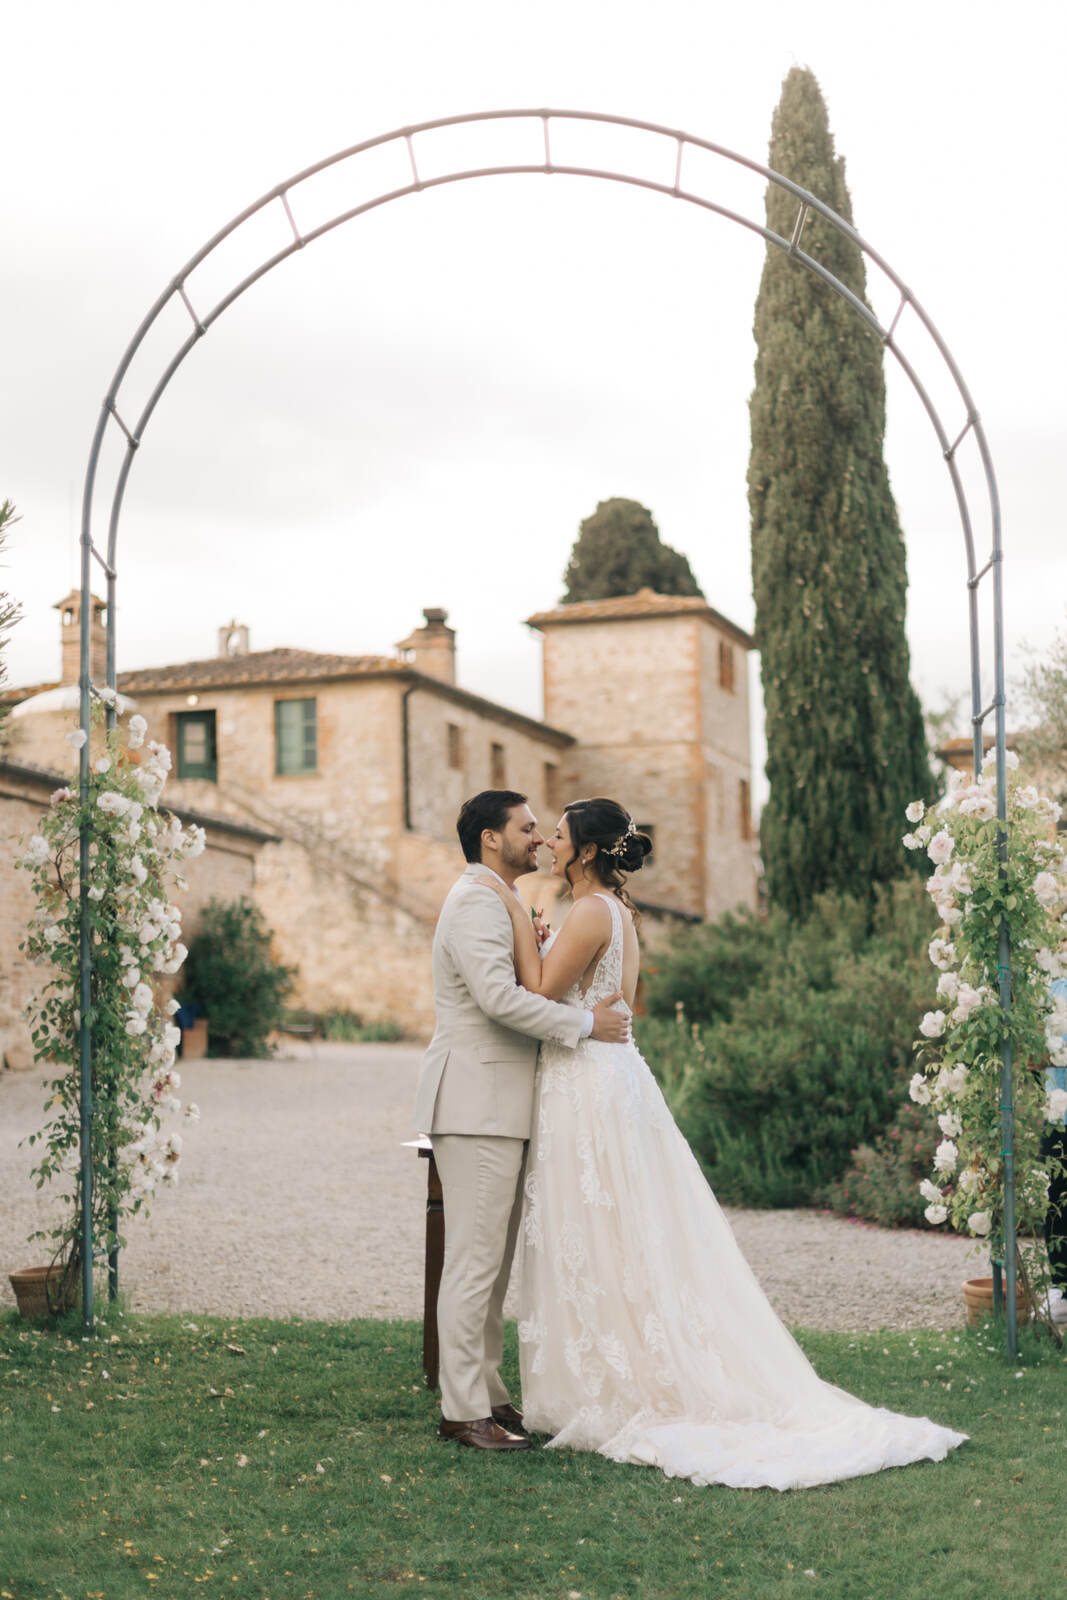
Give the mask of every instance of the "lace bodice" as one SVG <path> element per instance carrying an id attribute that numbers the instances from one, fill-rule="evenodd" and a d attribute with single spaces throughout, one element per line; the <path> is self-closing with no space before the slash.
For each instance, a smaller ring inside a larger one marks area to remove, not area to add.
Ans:
<path id="1" fill-rule="evenodd" d="M 599 960 L 588 989 L 583 992 L 578 981 L 561 997 L 561 1003 L 591 1009 L 602 999 L 623 987 L 623 919 L 616 898 L 610 894 L 597 892 L 597 896 L 608 904 L 612 919 L 612 935 L 607 949 Z M 546 955 L 558 935 L 558 930 L 550 935 L 542 949 L 542 956 Z"/>

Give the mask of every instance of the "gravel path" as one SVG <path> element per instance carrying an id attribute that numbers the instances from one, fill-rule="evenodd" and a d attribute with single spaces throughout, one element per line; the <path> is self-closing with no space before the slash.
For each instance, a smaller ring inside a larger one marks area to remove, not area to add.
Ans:
<path id="1" fill-rule="evenodd" d="M 408 1045 L 294 1045 L 292 1057 L 264 1062 L 200 1061 L 182 1064 L 182 1096 L 200 1104 L 202 1121 L 184 1129 L 180 1186 L 159 1193 L 150 1220 L 134 1219 L 122 1261 L 122 1283 L 135 1310 L 344 1319 L 363 1316 L 421 1318 L 426 1164 L 404 1146 L 420 1051 Z M 962 1320 L 961 1282 L 985 1269 L 963 1239 L 914 1231 L 886 1231 L 818 1212 L 729 1210 L 739 1242 L 780 1315 L 789 1325 L 852 1330 L 954 1326 Z M 48 1198 L 27 1179 L 34 1153 L 18 1141 L 42 1125 L 47 1072 L 39 1068 L 26 1072 L 0 1071 L 0 1305 L 14 1304 L 6 1272 L 44 1259 L 40 1245 L 26 1246 L 27 1234 L 48 1222 Z"/>

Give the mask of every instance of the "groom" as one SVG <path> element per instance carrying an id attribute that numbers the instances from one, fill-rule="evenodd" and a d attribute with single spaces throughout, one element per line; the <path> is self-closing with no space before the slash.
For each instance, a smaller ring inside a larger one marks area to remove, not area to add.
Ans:
<path id="1" fill-rule="evenodd" d="M 438 1302 L 442 1436 L 474 1448 L 502 1451 L 530 1448 L 530 1441 L 517 1432 L 522 1420 L 500 1376 L 504 1301 L 519 1224 L 527 1142 L 530 1136 L 538 1040 L 551 1039 L 573 1048 L 583 1036 L 615 1044 L 629 1038 L 629 1017 L 612 1011 L 618 992 L 586 1012 L 530 993 L 515 982 L 512 920 L 496 892 L 476 880 L 490 871 L 512 892 L 517 878 L 535 870 L 537 849 L 545 842 L 523 794 L 489 789 L 465 802 L 456 823 L 467 869 L 451 889 L 438 919 L 433 948 L 436 1031 L 420 1067 L 415 1108 L 416 1130 L 430 1134 L 445 1203 L 445 1256 Z"/>

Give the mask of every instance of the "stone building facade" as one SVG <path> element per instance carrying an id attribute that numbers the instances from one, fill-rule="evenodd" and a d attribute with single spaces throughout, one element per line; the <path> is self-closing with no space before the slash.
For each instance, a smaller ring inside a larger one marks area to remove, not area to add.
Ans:
<path id="1" fill-rule="evenodd" d="M 279 958 L 300 968 L 294 1004 L 319 1012 L 350 1010 L 369 1020 L 391 1020 L 416 1037 L 433 1028 L 428 956 L 437 910 L 462 864 L 454 822 L 463 799 L 485 787 L 511 787 L 526 792 L 538 817 L 552 826 L 566 797 L 595 793 L 615 794 L 655 836 L 655 855 L 635 888 L 661 918 L 699 919 L 756 899 L 755 849 L 749 815 L 747 635 L 700 600 L 668 598 L 645 591 L 625 599 L 570 606 L 528 619 L 544 637 L 545 721 L 536 720 L 462 689 L 455 683 L 455 635 L 444 611 L 433 609 L 391 657 L 330 655 L 295 649 L 251 651 L 247 629 L 234 623 L 220 630 L 216 657 L 119 675 L 118 686 L 172 751 L 174 763 L 164 802 L 272 836 L 256 855 L 254 894 L 273 932 Z M 80 596 L 61 601 L 64 682 L 9 692 L 9 756 L 24 765 L 59 766 L 71 724 Z M 93 672 L 102 677 L 103 609 L 94 601 Z M 548 886 L 535 880 L 525 886 L 530 899 L 545 900 Z"/>

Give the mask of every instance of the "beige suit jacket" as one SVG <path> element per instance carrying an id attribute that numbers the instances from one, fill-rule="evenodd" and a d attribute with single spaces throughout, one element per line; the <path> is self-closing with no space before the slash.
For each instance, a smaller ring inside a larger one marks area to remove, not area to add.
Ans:
<path id="1" fill-rule="evenodd" d="M 514 938 L 510 916 L 495 891 L 474 881 L 485 869 L 472 863 L 450 891 L 438 919 L 433 946 L 433 977 L 437 1027 L 420 1067 L 415 1104 L 416 1131 L 427 1134 L 480 1134 L 528 1139 L 531 1131 L 534 1078 L 539 1040 L 552 1039 L 573 1048 L 581 1035 L 584 1012 L 530 993 L 517 983 L 514 970 Z"/>

